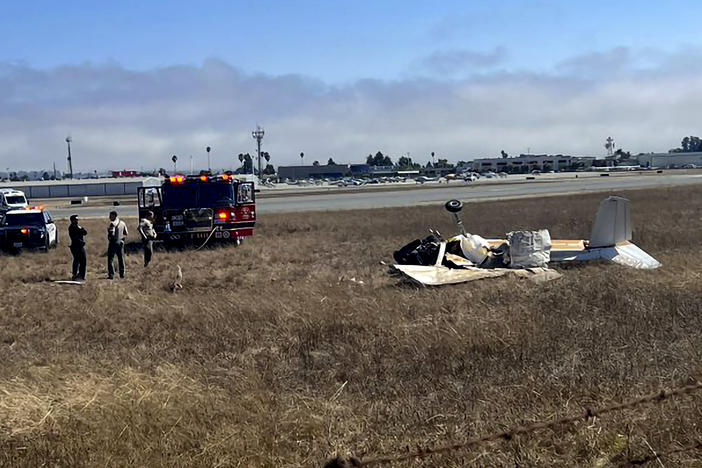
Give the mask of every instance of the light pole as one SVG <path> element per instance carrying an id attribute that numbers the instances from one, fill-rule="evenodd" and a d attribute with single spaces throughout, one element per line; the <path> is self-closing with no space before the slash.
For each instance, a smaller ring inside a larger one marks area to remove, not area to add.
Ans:
<path id="1" fill-rule="evenodd" d="M 178 157 L 175 155 L 173 155 L 171 159 L 173 163 L 174 167 L 174 175 L 177 171 L 177 163 Z"/>
<path id="2" fill-rule="evenodd" d="M 304 165 L 304 152 L 301 152 L 300 155 L 301 161 L 301 165 Z"/>
<path id="3" fill-rule="evenodd" d="M 67 160 L 68 161 L 69 177 L 71 179 L 73 179 L 72 158 L 71 153 L 71 144 L 72 140 L 71 136 L 67 136 L 65 140 L 67 144 L 68 153 Z"/>
<path id="4" fill-rule="evenodd" d="M 211 148 L 212 147 L 208 146 L 206 148 L 208 164 L 208 172 L 211 172 L 210 155 Z"/>
<path id="5" fill-rule="evenodd" d="M 257 140 L 258 152 L 258 171 L 259 177 L 260 179 L 262 174 L 261 171 L 261 141 L 264 135 L 264 129 L 257 125 L 256 130 L 252 131 L 252 137 Z"/>

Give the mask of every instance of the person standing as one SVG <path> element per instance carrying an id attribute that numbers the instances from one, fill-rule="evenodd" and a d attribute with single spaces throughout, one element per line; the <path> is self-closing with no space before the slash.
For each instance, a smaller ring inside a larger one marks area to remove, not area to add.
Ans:
<path id="1" fill-rule="evenodd" d="M 153 226 L 154 213 L 152 211 L 148 211 L 145 217 L 140 222 L 138 229 L 142 239 L 144 254 L 144 267 L 148 266 L 152 259 L 153 253 L 153 240 L 155 240 L 157 236 Z"/>
<path id="2" fill-rule="evenodd" d="M 110 223 L 107 230 L 108 236 L 108 279 L 114 279 L 114 257 L 117 256 L 119 275 L 122 280 L 125 276 L 124 249 L 124 245 L 128 232 L 126 224 L 120 220 L 116 211 L 112 211 L 109 215 Z"/>
<path id="3" fill-rule="evenodd" d="M 68 229 L 69 237 L 71 241 L 70 250 L 73 258 L 72 269 L 72 281 L 84 281 L 86 278 L 86 272 L 87 258 L 85 248 L 85 242 L 84 238 L 87 234 L 86 230 L 78 224 L 78 215 L 75 214 L 70 216 L 70 224 Z"/>

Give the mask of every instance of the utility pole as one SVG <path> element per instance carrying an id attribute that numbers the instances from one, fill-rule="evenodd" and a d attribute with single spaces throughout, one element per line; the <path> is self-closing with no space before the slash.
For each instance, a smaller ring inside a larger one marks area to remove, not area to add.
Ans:
<path id="1" fill-rule="evenodd" d="M 264 135 L 264 129 L 257 125 L 256 129 L 252 133 L 252 137 L 257 140 L 258 152 L 258 171 L 259 179 L 262 180 L 261 157 L 261 141 Z"/>
<path id="2" fill-rule="evenodd" d="M 71 154 L 71 144 L 72 140 L 71 136 L 67 136 L 65 140 L 67 144 L 68 153 L 67 160 L 68 161 L 69 177 L 71 179 L 73 179 L 72 157 Z"/>
<path id="3" fill-rule="evenodd" d="M 56 165 L 54 161 L 53 163 L 53 172 L 54 180 L 56 180 L 57 173 L 56 169 Z"/>

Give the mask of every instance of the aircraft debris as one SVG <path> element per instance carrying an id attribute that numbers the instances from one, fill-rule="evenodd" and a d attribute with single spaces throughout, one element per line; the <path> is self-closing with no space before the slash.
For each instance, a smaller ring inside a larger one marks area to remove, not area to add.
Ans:
<path id="1" fill-rule="evenodd" d="M 539 282 L 548 281 L 559 278 L 561 274 L 549 268 L 550 263 L 573 261 L 607 260 L 626 266 L 639 269 L 654 269 L 660 267 L 660 263 L 633 243 L 628 199 L 611 196 L 602 201 L 597 212 L 589 240 L 552 240 L 547 229 L 532 231 L 513 231 L 506 234 L 506 239 L 488 239 L 467 232 L 459 215 L 463 204 L 457 200 L 449 200 L 444 207 L 454 218 L 460 234 L 446 240 L 436 231 L 430 230 L 432 234 L 423 239 L 416 239 L 394 252 L 393 256 L 396 263 L 390 267 L 390 271 L 419 284 L 432 286 L 461 283 L 480 279 L 500 277 L 507 275 L 526 278 Z"/>

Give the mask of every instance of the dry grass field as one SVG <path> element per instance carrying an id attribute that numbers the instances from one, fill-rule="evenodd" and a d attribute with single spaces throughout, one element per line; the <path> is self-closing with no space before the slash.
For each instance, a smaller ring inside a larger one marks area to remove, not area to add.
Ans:
<path id="1" fill-rule="evenodd" d="M 322 466 L 329 457 L 351 453 L 364 459 L 413 447 L 449 443 L 523 424 L 577 413 L 587 406 L 606 404 L 696 380 L 702 372 L 702 187 L 625 193 L 632 201 L 635 242 L 665 264 L 659 271 L 637 271 L 614 265 L 592 264 L 563 268 L 564 278 L 547 284 L 504 278 L 442 288 L 418 289 L 397 284 L 378 262 L 391 259 L 392 250 L 436 227 L 444 233 L 454 232 L 451 220 L 440 206 L 387 210 L 265 216 L 255 237 L 240 247 L 157 253 L 151 269 L 143 271 L 140 252 L 129 255 L 126 281 L 106 281 L 103 221 L 84 222 L 89 232 L 89 281 L 83 287 L 56 285 L 45 280 L 69 278 L 66 224 L 61 222 L 62 245 L 50 254 L 34 253 L 0 257 L 0 466 L 138 466 L 142 467 L 229 466 Z M 655 451 L 665 452 L 702 439 L 702 393 L 468 450 L 427 458 L 396 466 L 571 466 L 596 467 L 617 466 Z M 586 237 L 602 194 L 468 205 L 463 218 L 469 230 L 494 237 L 512 229 L 549 227 L 554 238 Z M 702 452 L 686 451 L 661 460 L 667 466 L 702 466 Z M 173 295 L 166 287 L 179 263 L 183 270 L 183 290 Z"/>

